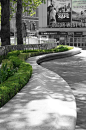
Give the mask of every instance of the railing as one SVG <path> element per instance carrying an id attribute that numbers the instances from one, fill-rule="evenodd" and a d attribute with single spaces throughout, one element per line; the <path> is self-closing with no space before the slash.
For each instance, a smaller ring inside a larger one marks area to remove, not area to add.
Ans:
<path id="1" fill-rule="evenodd" d="M 57 46 L 57 43 L 44 43 L 42 44 L 35 44 L 21 45 L 11 45 L 1 46 L 0 49 L 0 55 L 5 55 L 9 52 L 13 50 L 29 50 L 40 49 L 38 50 L 43 49 L 41 50 L 46 49 L 51 49 Z"/>

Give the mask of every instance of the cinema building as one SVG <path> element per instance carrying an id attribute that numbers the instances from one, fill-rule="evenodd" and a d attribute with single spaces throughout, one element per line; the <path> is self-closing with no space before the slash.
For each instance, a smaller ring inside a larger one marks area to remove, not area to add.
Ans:
<path id="1" fill-rule="evenodd" d="M 39 6 L 39 36 L 41 37 L 54 38 L 62 44 L 64 44 L 76 46 L 86 46 L 86 1 L 84 0 L 83 1 L 79 0 L 47 0 L 46 4 L 43 4 Z"/>

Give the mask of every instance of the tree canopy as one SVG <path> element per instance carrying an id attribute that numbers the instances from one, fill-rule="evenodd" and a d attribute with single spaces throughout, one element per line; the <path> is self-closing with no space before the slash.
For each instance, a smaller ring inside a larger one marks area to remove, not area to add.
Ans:
<path id="1" fill-rule="evenodd" d="M 33 15 L 35 13 L 36 9 L 40 4 L 45 3 L 45 0 L 0 0 L 1 4 L 1 40 L 2 44 L 1 44 L 2 46 L 6 45 L 10 45 L 10 21 L 9 21 L 12 17 L 15 12 L 16 14 L 16 19 L 17 35 L 17 44 L 23 44 L 22 35 L 22 13 L 24 12 L 28 12 L 28 14 Z M 12 13 L 10 15 L 10 9 Z M 11 4 L 12 2 L 12 6 Z"/>
<path id="2" fill-rule="evenodd" d="M 22 13 L 29 12 L 27 13 L 31 15 L 31 16 L 35 14 L 35 9 L 36 11 L 37 7 L 43 3 L 45 4 L 46 2 L 46 0 L 22 0 L 22 9 L 23 7 Z M 10 16 L 12 19 L 13 14 L 16 13 L 17 6 L 16 2 L 17 4 L 17 0 L 10 0 L 10 2 L 15 6 L 11 6 L 10 4 L 10 8 L 12 13 Z M 28 9 L 26 8 L 29 7 Z"/>

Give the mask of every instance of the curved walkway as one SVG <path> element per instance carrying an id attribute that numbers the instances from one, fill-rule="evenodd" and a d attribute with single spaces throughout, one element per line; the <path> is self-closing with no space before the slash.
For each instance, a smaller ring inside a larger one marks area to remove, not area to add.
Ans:
<path id="1" fill-rule="evenodd" d="M 29 58 L 26 62 L 30 63 L 31 64 L 33 68 L 33 72 L 32 77 L 22 90 L 5 105 L 1 108 L 0 109 L 0 130 L 75 130 L 76 118 L 76 106 L 75 99 L 71 90 L 66 81 L 57 74 L 49 70 L 38 65 L 36 62 L 39 58 L 43 57 L 43 59 L 47 57 L 48 55 L 43 56 L 38 56 Z M 64 54 L 66 56 L 75 54 L 75 51 L 70 51 L 66 52 L 61 54 Z M 58 54 L 52 54 L 53 55 L 59 56 L 57 55 L 61 56 Z M 51 53 L 50 55 L 49 53 L 49 57 L 51 56 L 52 59 Z"/>
<path id="2" fill-rule="evenodd" d="M 86 130 L 86 50 L 82 50 L 82 53 L 74 56 L 60 59 L 53 60 L 46 62 L 42 63 L 41 65 L 44 67 L 48 68 L 48 69 L 53 71 L 58 74 L 66 80 L 70 87 L 71 87 L 76 99 L 77 109 L 77 113 L 78 113 L 77 115 L 76 130 Z"/>

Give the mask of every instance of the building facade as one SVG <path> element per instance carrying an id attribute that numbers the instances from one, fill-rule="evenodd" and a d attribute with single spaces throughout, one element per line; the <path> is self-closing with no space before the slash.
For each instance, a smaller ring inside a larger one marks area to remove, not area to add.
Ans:
<path id="1" fill-rule="evenodd" d="M 79 0 L 47 0 L 46 3 L 39 6 L 39 34 L 41 37 L 45 37 L 54 38 L 62 44 L 72 45 L 77 46 L 85 46 L 86 44 L 86 12 L 86 0 L 83 1 Z"/>
<path id="2" fill-rule="evenodd" d="M 39 22 L 38 11 L 38 7 L 35 12 L 37 12 L 32 16 L 31 17 L 29 13 L 28 15 L 28 12 L 23 13 L 22 17 L 23 31 L 23 36 L 30 35 L 36 35 L 37 32 L 39 27 Z M 10 24 L 10 31 L 12 32 L 16 32 L 16 24 L 15 13 L 11 19 Z M 15 8 L 14 6 L 16 5 L 12 5 L 12 2 L 11 5 L 12 6 Z M 28 7 L 25 9 L 28 10 Z M 12 14 L 11 10 L 10 13 L 11 14 Z M 27 31 L 27 35 L 26 33 Z"/>

